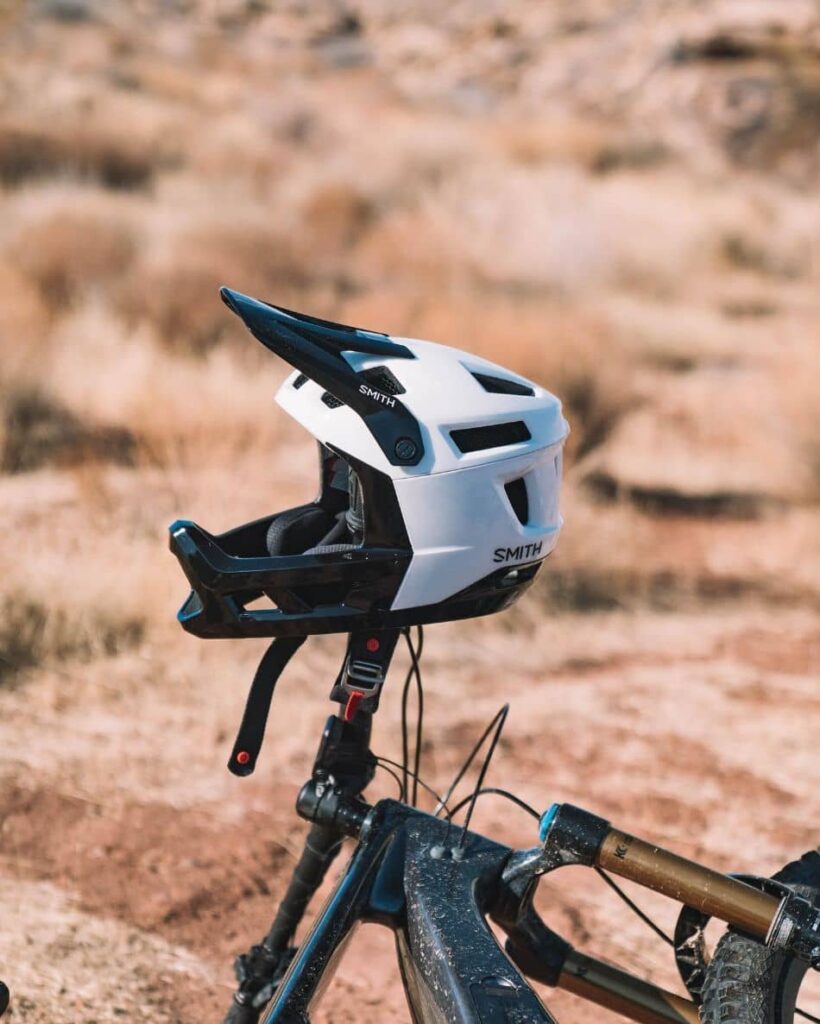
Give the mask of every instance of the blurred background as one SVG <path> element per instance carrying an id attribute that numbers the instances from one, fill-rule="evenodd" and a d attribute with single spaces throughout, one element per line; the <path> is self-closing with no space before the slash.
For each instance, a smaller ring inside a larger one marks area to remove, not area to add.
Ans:
<path id="1" fill-rule="evenodd" d="M 490 778 L 540 807 L 565 798 L 721 869 L 768 873 L 817 843 L 820 626 L 820 204 L 820 24 L 811 1 L 401 0 L 8 0 L 0 6 L 0 974 L 14 994 L 12 1020 L 46 1024 L 218 1021 L 231 992 L 230 959 L 264 934 L 303 833 L 292 802 L 313 761 L 342 639 L 313 640 L 281 682 L 259 771 L 239 781 L 223 768 L 262 643 L 202 643 L 182 634 L 173 618 L 187 588 L 165 545 L 167 523 L 184 515 L 216 531 L 313 497 L 316 447 L 270 400 L 286 368 L 250 338 L 217 298 L 220 283 L 314 315 L 468 348 L 534 378 L 562 397 L 571 426 L 561 543 L 521 606 L 490 621 L 432 628 L 427 636 L 425 779 L 442 789 L 500 702 L 513 708 Z M 581 946 L 674 988 L 671 958 L 596 879 L 570 873 L 542 885 L 539 901 L 548 921 Z M 407 1020 L 389 935 L 366 928 L 329 992 L 320 1022 L 397 1023 Z M 532 822 L 489 797 L 477 809 L 476 826 L 520 846 L 534 842 Z M 401 658 L 377 724 L 376 749 L 397 756 Z M 561 995 L 551 1003 L 563 1021 L 617 1020 Z M 641 895 L 667 928 L 675 909 Z"/>

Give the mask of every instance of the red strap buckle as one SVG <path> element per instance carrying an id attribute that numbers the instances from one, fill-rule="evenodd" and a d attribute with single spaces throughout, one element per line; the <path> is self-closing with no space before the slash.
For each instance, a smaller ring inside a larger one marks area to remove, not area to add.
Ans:
<path id="1" fill-rule="evenodd" d="M 357 690 L 352 690 L 349 694 L 344 713 L 344 718 L 345 722 L 351 722 L 356 716 L 359 707 L 366 694 Z"/>

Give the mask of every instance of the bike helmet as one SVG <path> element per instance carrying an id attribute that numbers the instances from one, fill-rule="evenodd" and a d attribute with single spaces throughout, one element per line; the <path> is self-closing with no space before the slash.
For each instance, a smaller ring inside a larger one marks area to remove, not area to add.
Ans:
<path id="1" fill-rule="evenodd" d="M 562 448 L 568 429 L 557 398 L 537 385 L 483 359 L 443 345 L 354 328 L 289 311 L 225 288 L 221 298 L 260 342 L 295 368 L 276 395 L 278 403 L 319 441 L 320 490 L 314 502 L 276 513 L 216 536 L 189 521 L 178 521 L 170 527 L 170 544 L 193 589 L 177 616 L 185 629 L 201 637 L 290 636 L 404 626 L 483 615 L 507 607 L 528 587 L 555 544 L 561 524 L 558 505 Z"/>

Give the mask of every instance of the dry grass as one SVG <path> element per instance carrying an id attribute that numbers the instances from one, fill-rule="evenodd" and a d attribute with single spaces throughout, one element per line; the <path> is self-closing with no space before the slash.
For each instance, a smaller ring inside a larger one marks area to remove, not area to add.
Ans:
<path id="1" fill-rule="evenodd" d="M 252 339 L 245 337 L 235 344 L 198 355 L 171 352 L 149 327 L 131 331 L 104 303 L 85 306 L 64 319 L 55 335 L 54 369 L 61 400 L 71 409 L 81 411 L 87 422 L 128 431 L 133 438 L 139 463 L 153 466 L 226 464 L 234 457 L 249 450 L 263 452 L 275 444 L 280 426 L 271 409 L 271 398 L 282 377 L 275 361 L 258 352 Z M 210 302 L 225 320 L 228 315 L 215 295 Z"/>
<path id="2" fill-rule="evenodd" d="M 136 237 L 129 224 L 103 203 L 85 210 L 72 203 L 70 207 L 57 209 L 34 221 L 24 224 L 9 251 L 9 258 L 37 285 L 44 300 L 50 307 L 65 307 L 78 298 L 84 290 L 109 287 L 113 281 L 121 281 L 129 271 L 136 252 Z"/>
<path id="3" fill-rule="evenodd" d="M 569 444 L 570 454 L 578 458 L 602 443 L 633 400 L 633 385 L 627 365 L 627 351 L 610 329 L 605 318 L 567 303 L 543 301 L 523 297 L 518 300 L 472 292 L 468 297 L 453 299 L 446 303 L 422 305 L 414 318 L 414 327 L 420 334 L 463 347 L 492 360 L 497 360 L 553 389 L 564 401 L 573 432 Z M 376 322 L 373 316 L 364 322 Z"/>
<path id="4" fill-rule="evenodd" d="M 207 352 L 227 336 L 234 324 L 219 300 L 219 287 L 226 282 L 251 293 L 275 296 L 286 305 L 312 282 L 308 251 L 282 228 L 259 219 L 237 215 L 215 220 L 206 216 L 166 240 L 159 252 L 149 253 L 122 282 L 117 301 L 120 312 L 129 324 L 150 326 L 171 350 L 198 353 Z"/>
<path id="5" fill-rule="evenodd" d="M 52 397 L 36 389 L 12 389 L 3 396 L 4 420 L 0 428 L 0 472 L 21 473 L 47 466 L 65 467 L 88 461 L 107 461 L 126 465 L 133 464 L 135 457 L 135 445 L 133 436 L 128 429 L 106 426 L 89 427 Z"/>
<path id="6" fill-rule="evenodd" d="M 96 182 L 105 187 L 125 190 L 143 188 L 150 184 L 155 170 L 156 155 L 148 145 L 130 135 L 127 131 L 99 131 L 81 122 L 75 124 L 37 127 L 21 121 L 10 120 L 0 124 L 0 181 L 7 186 L 16 186 L 33 179 L 69 177 Z"/>
<path id="7" fill-rule="evenodd" d="M 30 357 L 32 347 L 41 347 L 49 326 L 49 318 L 47 306 L 35 285 L 20 269 L 6 260 L 0 259 L 0 306 L 3 312 L 0 322 L 0 345 L 2 349 L 4 371 L 8 372 L 11 366 Z"/>
<path id="8" fill-rule="evenodd" d="M 72 660 L 86 661 L 115 655 L 139 643 L 145 633 L 146 617 L 140 605 L 140 583 L 132 565 L 131 582 L 118 580 L 115 571 L 98 569 L 92 580 L 81 560 L 63 558 L 58 561 L 48 552 L 36 552 L 28 548 L 11 559 L 10 554 L 3 558 L 4 587 L 0 607 L 0 681 L 12 680 L 22 673 L 44 665 L 62 666 Z"/>
<path id="9" fill-rule="evenodd" d="M 89 609 L 78 609 L 73 596 L 67 606 L 55 608 L 52 600 L 34 599 L 26 593 L 12 590 L 4 593 L 1 607 L 3 624 L 0 630 L 0 683 L 34 667 L 55 663 L 62 663 L 69 659 L 90 660 L 104 656 L 113 656 L 139 642 L 144 632 L 144 625 L 139 619 L 120 616 L 115 612 L 105 611 L 102 606 Z"/>

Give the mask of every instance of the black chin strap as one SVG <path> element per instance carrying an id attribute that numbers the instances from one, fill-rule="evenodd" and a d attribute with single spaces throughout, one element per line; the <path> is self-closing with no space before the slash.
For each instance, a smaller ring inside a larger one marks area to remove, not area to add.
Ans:
<path id="1" fill-rule="evenodd" d="M 276 683 L 292 656 L 307 639 L 303 636 L 274 639 L 261 660 L 251 684 L 243 717 L 228 765 L 229 771 L 238 776 L 248 776 L 254 771 L 264 737 L 265 728 Z"/>
<path id="2" fill-rule="evenodd" d="M 374 714 L 378 707 L 381 690 L 399 635 L 399 628 L 355 630 L 350 634 L 343 664 L 331 693 L 331 699 L 344 706 L 339 716 L 346 722 L 352 722 L 359 711 Z M 261 748 L 276 683 L 293 655 L 305 641 L 306 636 L 275 638 L 262 658 L 251 684 L 242 720 L 227 768 L 237 776 L 244 777 L 253 773 Z"/>

